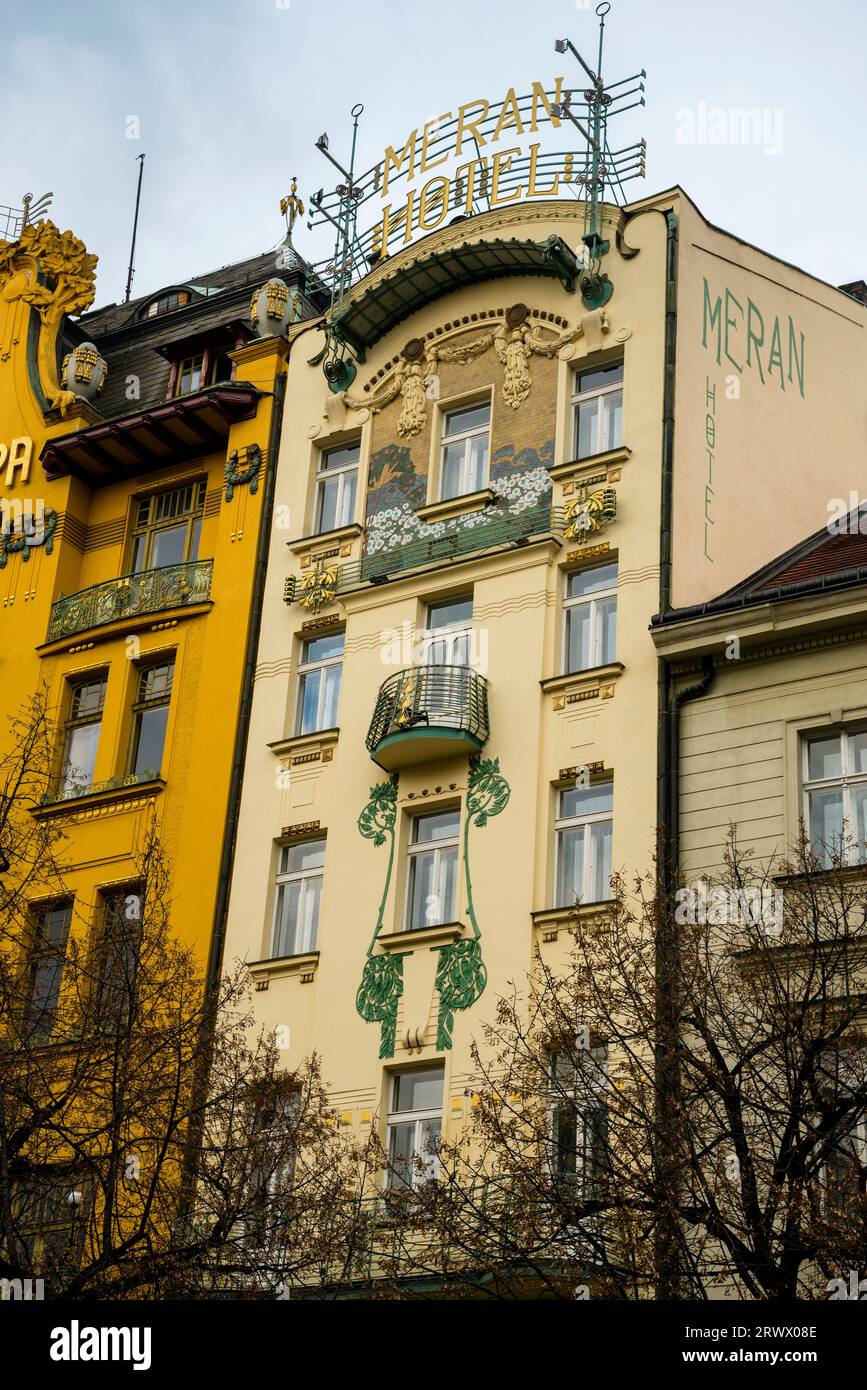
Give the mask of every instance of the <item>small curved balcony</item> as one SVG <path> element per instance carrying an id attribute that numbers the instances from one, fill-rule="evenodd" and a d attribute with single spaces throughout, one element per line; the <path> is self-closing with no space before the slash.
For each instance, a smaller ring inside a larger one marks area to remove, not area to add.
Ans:
<path id="1" fill-rule="evenodd" d="M 400 671 L 384 682 L 379 691 L 366 743 L 372 758 L 386 771 L 416 763 L 480 752 L 489 735 L 487 680 L 470 667 L 431 664 Z"/>
<path id="2" fill-rule="evenodd" d="M 47 638 L 50 642 L 119 620 L 127 621 L 139 615 L 146 615 L 174 608 L 207 602 L 210 597 L 213 561 L 209 559 L 188 562 L 139 572 L 104 581 L 72 594 L 63 596 L 52 604 Z"/>

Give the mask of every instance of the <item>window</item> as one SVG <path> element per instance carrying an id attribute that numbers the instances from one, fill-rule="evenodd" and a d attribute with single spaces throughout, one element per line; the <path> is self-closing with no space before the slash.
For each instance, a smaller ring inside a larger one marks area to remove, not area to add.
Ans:
<path id="1" fill-rule="evenodd" d="M 388 1124 L 388 1166 L 386 1186 L 393 1189 L 416 1189 L 424 1183 L 435 1179 L 439 1170 L 438 1150 L 441 1133 L 444 1071 L 442 1066 L 396 1074 L 392 1080 Z"/>
<path id="2" fill-rule="evenodd" d="M 820 1089 L 827 1111 L 839 1117 L 835 1127 L 838 1137 L 823 1166 L 822 1181 L 825 1190 L 824 1199 L 829 1215 L 858 1224 L 861 1202 L 867 1189 L 867 1116 L 860 1112 L 859 1098 L 863 1097 L 867 1074 L 867 1049 L 842 1045 L 839 1049 L 826 1051 L 819 1059 L 817 1074 Z"/>
<path id="3" fill-rule="evenodd" d="M 835 854 L 863 863 L 867 854 L 867 730 L 812 737 L 805 740 L 804 765 L 805 816 L 814 853 L 830 865 Z M 846 844 L 847 839 L 855 840 L 855 845 Z"/>
<path id="4" fill-rule="evenodd" d="M 427 611 L 427 635 L 424 640 L 423 658 L 426 665 L 469 666 L 472 636 L 473 598 L 469 595 L 430 604 Z"/>
<path id="5" fill-rule="evenodd" d="M 71 903 L 43 907 L 38 912 L 30 965 L 30 978 L 26 1024 L 27 1035 L 34 1041 L 49 1037 L 54 1029 L 72 912 Z"/>
<path id="6" fill-rule="evenodd" d="M 151 302 L 147 307 L 145 317 L 154 317 L 186 305 L 190 299 L 190 293 L 186 290 L 169 291 Z"/>
<path id="7" fill-rule="evenodd" d="M 575 571 L 567 576 L 564 604 L 564 672 L 568 674 L 608 664 L 615 660 L 617 563 L 612 563 Z"/>
<path id="8" fill-rule="evenodd" d="M 254 1248 L 262 1248 L 280 1239 L 286 1227 L 288 1215 L 284 1200 L 291 1195 L 295 1167 L 300 1110 L 300 1097 L 297 1090 L 287 1088 L 273 1093 L 255 1105 L 251 1119 L 253 1162 L 250 1174 L 249 1214 L 246 1223 L 247 1240 Z"/>
<path id="9" fill-rule="evenodd" d="M 61 798 L 77 795 L 92 785 L 107 682 L 106 675 L 73 684 L 69 717 L 66 722 L 66 734 L 61 779 Z"/>
<path id="10" fill-rule="evenodd" d="M 605 901 L 610 896 L 613 793 L 613 782 L 609 779 L 584 787 L 570 788 L 560 792 L 558 817 L 556 823 L 556 861 L 557 907 L 573 906 L 577 900 L 583 903 Z"/>
<path id="11" fill-rule="evenodd" d="M 575 385 L 573 397 L 574 443 L 575 458 L 580 459 L 620 447 L 622 432 L 622 401 L 623 361 L 575 373 Z"/>
<path id="12" fill-rule="evenodd" d="M 105 1031 L 117 1031 L 129 1022 L 132 1014 L 142 938 L 142 890 L 134 884 L 105 896 L 97 973 L 96 1002 L 98 1025 Z"/>
<path id="13" fill-rule="evenodd" d="M 408 850 L 408 890 L 405 929 L 410 930 L 452 922 L 455 918 L 460 810 L 456 809 L 414 817 L 412 823 L 411 840 Z"/>
<path id="14" fill-rule="evenodd" d="M 443 422 L 440 477 L 440 498 L 444 500 L 480 490 L 486 485 L 489 456 L 490 416 L 490 404 L 485 402 L 445 414 Z"/>
<path id="15" fill-rule="evenodd" d="M 336 727 L 344 646 L 344 634 L 340 632 L 303 642 L 299 672 L 299 692 L 296 734 L 301 735 Z"/>
<path id="16" fill-rule="evenodd" d="M 37 1277 L 43 1277 L 74 1261 L 83 1231 L 84 1196 L 81 1178 L 70 1172 L 29 1178 L 14 1182 L 12 1194 L 12 1223 L 19 1248 L 23 1247 L 24 1256 L 28 1266 L 37 1273 Z"/>
<path id="17" fill-rule="evenodd" d="M 608 1051 L 606 1043 L 588 1047 L 551 1052 L 549 1056 L 552 1105 L 552 1166 L 554 1178 L 570 1180 L 577 1184 L 584 1199 L 591 1200 L 600 1196 L 608 1165 L 608 1133 L 606 1095 L 608 1084 Z"/>
<path id="18" fill-rule="evenodd" d="M 137 503 L 134 521 L 130 571 L 134 573 L 189 562 L 198 558 L 198 553 L 206 486 L 204 480 L 183 487 L 141 499 Z"/>
<path id="19" fill-rule="evenodd" d="M 204 354 L 200 353 L 182 359 L 178 365 L 176 381 L 176 395 L 183 395 L 198 390 L 203 383 L 204 375 Z"/>
<path id="20" fill-rule="evenodd" d="M 139 671 L 136 702 L 133 707 L 133 726 L 129 773 L 140 777 L 144 772 L 158 776 L 161 769 L 173 679 L 174 659 L 160 664 L 147 666 Z"/>
<path id="21" fill-rule="evenodd" d="M 350 525 L 354 521 L 360 444 L 356 443 L 321 451 L 318 464 L 314 531 L 318 534 Z"/>
<path id="22" fill-rule="evenodd" d="M 325 853 L 325 838 L 281 846 L 278 866 L 276 903 L 271 953 L 272 958 L 305 954 L 316 949 Z"/>

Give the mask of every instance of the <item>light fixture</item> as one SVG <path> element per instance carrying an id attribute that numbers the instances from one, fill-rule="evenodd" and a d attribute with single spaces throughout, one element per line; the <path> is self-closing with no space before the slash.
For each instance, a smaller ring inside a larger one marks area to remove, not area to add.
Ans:
<path id="1" fill-rule="evenodd" d="M 564 39 L 559 39 L 555 41 L 555 51 L 559 53 L 565 53 L 567 49 L 568 40 Z"/>
<path id="2" fill-rule="evenodd" d="M 315 143 L 316 143 L 316 148 L 323 152 L 328 151 L 328 138 L 327 133 L 323 132 Z"/>

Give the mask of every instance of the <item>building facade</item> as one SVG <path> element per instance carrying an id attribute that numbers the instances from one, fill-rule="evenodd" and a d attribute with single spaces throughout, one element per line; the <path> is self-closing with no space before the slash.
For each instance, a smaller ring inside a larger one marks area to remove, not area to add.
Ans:
<path id="1" fill-rule="evenodd" d="M 846 404 L 863 397 L 865 304 L 710 226 L 680 189 L 603 212 L 613 293 L 603 307 L 587 309 L 576 292 L 583 205 L 567 201 L 518 203 L 450 223 L 378 264 L 353 287 L 338 326 L 358 365 L 349 390 L 335 390 L 320 370 L 322 326 L 293 327 L 269 559 L 224 959 L 249 963 L 259 1020 L 276 1031 L 288 1068 L 316 1050 L 346 1126 L 378 1129 L 389 1156 L 386 1184 L 413 1182 L 410 1156 L 441 1131 L 453 1136 L 467 1120 L 471 1044 L 503 993 L 527 980 L 537 949 L 553 967 L 566 955 L 570 921 L 605 907 L 612 868 L 648 871 L 658 832 L 666 833 L 677 783 L 669 731 L 677 688 L 648 631 L 654 615 L 710 599 L 823 522 L 829 498 L 859 486 L 864 452 L 864 420 Z"/>

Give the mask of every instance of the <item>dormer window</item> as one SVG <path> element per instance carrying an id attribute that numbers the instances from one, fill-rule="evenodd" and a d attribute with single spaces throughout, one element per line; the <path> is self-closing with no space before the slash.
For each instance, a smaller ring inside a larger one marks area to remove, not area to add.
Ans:
<path id="1" fill-rule="evenodd" d="M 144 316 L 148 318 L 155 317 L 186 305 L 190 300 L 190 292 L 184 289 L 178 289 L 162 294 L 148 305 Z"/>
<path id="2" fill-rule="evenodd" d="M 204 383 L 205 353 L 200 353 L 183 359 L 179 364 L 177 378 L 177 394 L 183 395 L 198 389 Z"/>

